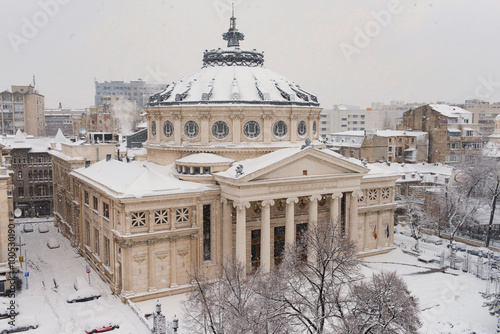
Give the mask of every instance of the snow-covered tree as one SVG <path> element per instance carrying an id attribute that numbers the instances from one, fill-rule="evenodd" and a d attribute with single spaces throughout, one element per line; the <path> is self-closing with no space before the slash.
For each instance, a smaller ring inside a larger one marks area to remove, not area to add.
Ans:
<path id="1" fill-rule="evenodd" d="M 488 229 L 485 243 L 485 247 L 489 247 L 497 201 L 500 195 L 500 166 L 498 162 L 495 158 L 484 156 L 472 157 L 458 167 L 459 169 L 455 177 L 456 184 L 465 192 L 470 196 L 478 200 L 482 203 L 486 203 L 489 210 L 489 214 Z"/>
<path id="2" fill-rule="evenodd" d="M 286 256 L 276 272 L 274 285 L 278 287 L 279 294 L 274 295 L 275 300 L 282 303 L 290 320 L 290 323 L 296 333 L 332 333 L 339 323 L 345 320 L 347 298 L 349 284 L 360 277 L 358 270 L 359 261 L 356 256 L 356 246 L 351 240 L 342 234 L 340 226 L 330 221 L 320 221 L 313 224 L 309 223 L 308 229 L 295 248 L 287 247 Z M 305 258 L 303 254 L 308 254 L 309 258 Z"/>
<path id="3" fill-rule="evenodd" d="M 264 274 L 258 270 L 244 278 L 245 266 L 233 260 L 220 267 L 220 278 L 213 280 L 206 280 L 198 270 L 194 270 L 193 283 L 194 287 L 183 307 L 193 332 L 217 334 L 230 333 L 307 333 L 311 334 L 330 333 L 411 333 L 419 326 L 416 302 L 408 292 L 405 284 L 393 274 L 374 275 L 370 281 L 364 283 L 358 269 L 360 263 L 357 257 L 355 244 L 342 233 L 340 226 L 329 221 L 321 221 L 308 224 L 308 229 L 294 247 L 287 245 L 283 261 L 270 272 Z M 409 331 L 397 331 L 402 328 Z"/>
<path id="4" fill-rule="evenodd" d="M 199 270 L 195 270 L 192 280 L 195 289 L 190 293 L 187 301 L 183 303 L 183 309 L 189 320 L 189 328 L 195 333 L 227 334 L 250 333 L 268 333 L 272 334 L 287 333 L 288 329 L 284 314 L 278 305 L 270 299 L 263 297 L 264 292 L 268 294 L 267 290 L 268 284 L 265 277 L 258 271 L 244 279 L 242 279 L 245 266 L 231 258 L 225 265 L 220 266 L 220 278 L 213 280 L 205 280 Z"/>
<path id="5" fill-rule="evenodd" d="M 415 298 L 409 292 L 405 282 L 397 276 L 395 272 L 383 272 L 373 274 L 372 279 L 362 281 L 352 286 L 350 296 L 350 305 L 353 306 L 349 310 L 346 322 L 349 328 L 345 328 L 345 333 L 374 334 L 388 334 L 407 333 L 405 334 L 417 333 L 418 329 L 421 325 L 418 315 L 418 304 Z"/>

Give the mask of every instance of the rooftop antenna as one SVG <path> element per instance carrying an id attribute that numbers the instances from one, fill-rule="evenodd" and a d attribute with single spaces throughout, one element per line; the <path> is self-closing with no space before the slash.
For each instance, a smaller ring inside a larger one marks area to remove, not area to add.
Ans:
<path id="1" fill-rule="evenodd" d="M 35 88 L 35 75 L 33 75 L 33 88 Z"/>

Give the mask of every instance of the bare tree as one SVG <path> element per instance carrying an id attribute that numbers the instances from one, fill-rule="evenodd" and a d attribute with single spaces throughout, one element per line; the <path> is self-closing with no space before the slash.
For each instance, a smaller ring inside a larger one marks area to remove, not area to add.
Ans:
<path id="1" fill-rule="evenodd" d="M 486 237 L 485 246 L 489 247 L 491 237 L 491 233 L 494 219 L 497 201 L 500 195 L 500 167 L 498 162 L 495 158 L 484 156 L 473 156 L 464 163 L 459 166 L 459 170 L 455 177 L 456 182 L 469 197 L 472 197 L 488 204 L 489 214 L 488 228 Z"/>
<path id="2" fill-rule="evenodd" d="M 321 221 L 312 223 L 295 246 L 287 245 L 283 262 L 269 273 L 263 274 L 258 270 L 242 280 L 245 266 L 233 260 L 220 267 L 220 279 L 206 281 L 196 270 L 193 278 L 194 288 L 183 308 L 189 318 L 193 332 L 217 334 L 230 333 L 308 333 L 312 334 L 327 333 L 360 333 L 357 329 L 372 328 L 365 333 L 386 333 L 378 329 L 383 328 L 395 330 L 387 333 L 399 333 L 395 329 L 418 327 L 418 315 L 415 302 L 409 294 L 403 282 L 391 275 L 376 276 L 369 283 L 359 283 L 363 278 L 358 270 L 359 264 L 356 252 L 356 245 L 342 233 L 340 226 L 329 221 Z M 354 322 L 362 314 L 365 322 Z M 363 291 L 375 291 L 370 295 Z M 370 317 L 379 321 L 375 323 Z"/>
<path id="3" fill-rule="evenodd" d="M 374 273 L 371 279 L 362 281 L 352 286 L 350 295 L 351 297 L 350 307 L 346 322 L 349 327 L 345 329 L 345 333 L 368 334 L 394 334 L 403 333 L 408 334 L 417 333 L 418 329 L 421 325 L 418 315 L 418 304 L 416 299 L 409 292 L 405 282 L 397 276 L 395 272 L 383 272 L 379 273 Z"/>
<path id="4" fill-rule="evenodd" d="M 411 232 L 411 237 L 415 239 L 415 250 L 419 253 L 419 241 L 421 237 L 420 229 L 422 225 L 428 221 L 427 216 L 422 208 L 423 200 L 419 200 L 411 196 L 404 196 L 400 202 L 405 215 L 407 218 L 407 222 L 410 226 Z"/>
<path id="5" fill-rule="evenodd" d="M 200 274 L 199 270 L 195 270 L 192 281 L 195 288 L 189 295 L 188 299 L 183 305 L 184 312 L 190 320 L 189 327 L 195 333 L 229 334 L 238 333 L 261 333 L 278 334 L 287 332 L 287 326 L 284 315 L 279 306 L 271 300 L 263 297 L 263 293 L 269 294 L 267 280 L 258 270 L 246 279 L 242 279 L 245 266 L 231 258 L 226 264 L 219 267 L 220 278 L 213 280 L 207 280 Z"/>
<path id="6" fill-rule="evenodd" d="M 356 246 L 352 241 L 341 234 L 340 226 L 329 221 L 321 221 L 313 224 L 309 224 L 308 229 L 295 248 L 288 247 L 284 259 L 276 273 L 275 285 L 279 287 L 279 294 L 273 297 L 283 304 L 295 332 L 318 333 L 332 333 L 335 329 L 337 321 L 345 318 L 345 307 L 348 285 L 354 280 L 359 278 L 358 269 L 358 260 L 356 256 Z M 304 254 L 308 254 L 309 258 L 305 258 Z"/>

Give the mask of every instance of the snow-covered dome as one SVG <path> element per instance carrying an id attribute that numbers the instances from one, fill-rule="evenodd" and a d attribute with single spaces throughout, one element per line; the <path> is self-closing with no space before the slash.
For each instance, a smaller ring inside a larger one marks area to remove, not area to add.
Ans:
<path id="1" fill-rule="evenodd" d="M 264 54 L 255 50 L 250 51 L 240 50 L 239 43 L 245 36 L 236 29 L 235 18 L 233 14 L 228 32 L 223 34 L 223 38 L 228 41 L 227 48 L 208 51 L 204 52 L 202 68 L 167 86 L 165 90 L 150 97 L 148 106 L 160 106 L 194 104 L 253 104 L 276 105 L 319 106 L 317 97 L 302 89 L 299 85 L 264 67 Z"/>

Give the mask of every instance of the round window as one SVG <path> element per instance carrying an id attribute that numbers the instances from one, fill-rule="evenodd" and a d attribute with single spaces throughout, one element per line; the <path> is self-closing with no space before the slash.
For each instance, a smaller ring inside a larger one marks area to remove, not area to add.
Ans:
<path id="1" fill-rule="evenodd" d="M 190 138 L 194 138 L 198 135 L 199 131 L 199 127 L 197 123 L 193 121 L 189 121 L 185 123 L 184 130 L 186 137 Z"/>
<path id="2" fill-rule="evenodd" d="M 317 133 L 317 124 L 315 120 L 313 123 L 313 135 L 316 135 Z"/>
<path id="3" fill-rule="evenodd" d="M 248 138 L 256 138 L 260 133 L 260 125 L 255 121 L 249 121 L 244 125 L 243 130 L 244 135 Z"/>
<path id="4" fill-rule="evenodd" d="M 157 122 L 153 121 L 151 127 L 151 132 L 153 137 L 156 136 L 156 123 Z"/>
<path id="5" fill-rule="evenodd" d="M 298 125 L 297 132 L 298 130 L 298 135 L 302 137 L 306 135 L 307 129 L 306 122 L 304 121 L 300 121 Z"/>
<path id="6" fill-rule="evenodd" d="M 275 123 L 273 127 L 273 132 L 276 137 L 281 138 L 285 137 L 287 133 L 287 126 L 285 122 L 280 120 Z"/>
<path id="7" fill-rule="evenodd" d="M 223 139 L 227 137 L 229 133 L 229 126 L 223 121 L 216 121 L 212 126 L 212 135 L 217 139 Z"/>
<path id="8" fill-rule="evenodd" d="M 163 130 L 165 137 L 169 138 L 170 137 L 173 135 L 174 127 L 171 121 L 165 121 L 163 126 Z"/>

